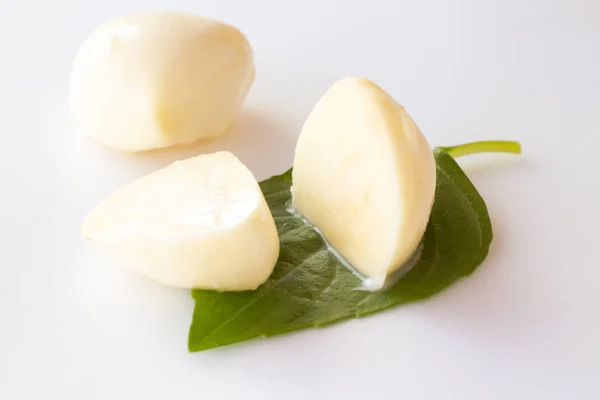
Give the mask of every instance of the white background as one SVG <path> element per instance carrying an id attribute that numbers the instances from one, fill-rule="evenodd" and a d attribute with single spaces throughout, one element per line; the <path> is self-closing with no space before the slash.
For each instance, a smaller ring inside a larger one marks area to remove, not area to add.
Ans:
<path id="1" fill-rule="evenodd" d="M 0 335 L 0 398 L 5 399 L 394 399 L 599 399 L 600 393 L 600 255 L 598 236 L 600 194 L 598 172 L 600 121 L 600 4 L 597 0 L 409 1 L 242 0 L 92 1 L 0 1 Z M 477 272 L 430 301 L 394 309 L 372 317 L 270 339 L 252 341 L 202 353 L 187 354 L 186 341 L 193 303 L 187 291 L 170 289 L 106 265 L 98 265 L 78 231 L 81 220 L 97 202 L 126 183 L 175 160 L 215 149 L 232 149 L 261 179 L 290 167 L 295 138 L 307 113 L 332 82 L 346 75 L 364 75 L 387 89 L 413 116 L 433 145 L 450 145 L 479 139 L 518 139 L 524 146 L 523 157 L 485 156 L 461 162 L 488 203 L 496 235 L 489 258 Z M 71 60 L 88 34 L 104 21 L 126 12 L 158 9 L 191 11 L 238 25 L 255 48 L 258 77 L 236 126 L 219 142 L 128 157 L 103 149 L 68 129 L 67 90 Z"/>

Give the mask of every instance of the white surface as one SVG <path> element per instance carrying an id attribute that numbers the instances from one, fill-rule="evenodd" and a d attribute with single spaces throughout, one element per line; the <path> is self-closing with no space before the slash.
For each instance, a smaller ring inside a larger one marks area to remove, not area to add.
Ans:
<path id="1" fill-rule="evenodd" d="M 600 3 L 594 0 L 420 1 L 215 1 L 38 1 L 0 2 L 0 106 L 2 121 L 0 221 L 2 277 L 0 281 L 0 399 L 177 399 L 181 398 L 258 399 L 410 398 L 415 399 L 600 399 L 600 250 L 597 244 L 600 196 L 597 165 L 600 125 Z M 329 327 L 192 354 L 186 353 L 186 337 L 193 304 L 187 291 L 168 289 L 107 265 L 96 265 L 77 229 L 82 219 L 99 200 L 134 178 L 181 158 L 216 149 L 233 150 L 261 179 L 290 166 L 294 139 L 311 107 L 334 80 L 350 74 L 371 77 L 404 104 L 433 145 L 449 145 L 477 139 L 520 139 L 526 152 L 522 158 L 494 157 L 464 161 L 465 168 L 487 201 L 494 224 L 495 238 L 490 256 L 480 270 L 429 301 Z M 257 78 L 243 115 L 228 136 L 207 146 L 128 157 L 110 152 L 68 130 L 66 94 L 70 63 L 86 35 L 105 20 L 128 11 L 165 8 L 199 12 L 240 26 L 256 50 Z"/>

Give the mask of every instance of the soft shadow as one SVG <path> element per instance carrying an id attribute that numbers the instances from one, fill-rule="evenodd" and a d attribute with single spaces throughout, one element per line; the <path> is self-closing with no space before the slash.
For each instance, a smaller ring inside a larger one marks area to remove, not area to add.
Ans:
<path id="1" fill-rule="evenodd" d="M 226 150 L 236 155 L 255 175 L 260 180 L 288 169 L 292 163 L 294 147 L 300 128 L 285 122 L 282 118 L 258 109 L 245 109 L 239 116 L 230 129 L 218 138 L 198 141 L 188 145 L 183 145 L 137 153 L 122 153 L 105 148 L 82 135 L 78 135 L 75 145 L 76 163 L 81 170 L 91 170 L 103 175 L 106 180 L 116 176 L 120 180 L 130 180 L 164 167 L 176 161 L 203 154 Z"/>
<path id="2" fill-rule="evenodd" d="M 501 358 L 511 354 L 507 349 L 535 352 L 539 341 L 556 328 L 557 322 L 553 311 L 558 300 L 547 291 L 539 290 L 531 286 L 533 280 L 528 265 L 535 240 L 523 231 L 525 227 L 520 220 L 523 210 L 513 208 L 521 196 L 536 197 L 535 188 L 527 186 L 515 187 L 511 178 L 517 174 L 529 173 L 533 165 L 526 157 L 501 156 L 460 160 L 461 166 L 485 200 L 491 217 L 494 236 L 488 256 L 481 266 L 471 275 L 455 283 L 451 287 L 420 306 L 422 314 L 446 332 L 454 335 L 463 346 Z M 497 195 L 500 189 L 505 191 L 505 195 Z M 507 198 L 511 198 L 510 205 L 506 205 Z"/>
<path id="3" fill-rule="evenodd" d="M 485 201 L 492 223 L 494 236 L 487 260 L 489 260 L 497 254 L 502 254 L 505 244 L 504 239 L 511 235 L 511 226 L 506 226 L 504 217 L 505 209 L 504 205 L 506 192 L 516 196 L 520 195 L 520 188 L 513 185 L 510 179 L 511 175 L 518 173 L 522 174 L 530 170 L 533 165 L 528 157 L 502 154 L 485 154 L 474 157 L 467 157 L 458 159 L 462 168 Z M 498 187 L 502 187 L 503 195 L 498 195 Z"/>
<path id="4" fill-rule="evenodd" d="M 173 310 L 189 309 L 192 301 L 189 290 L 165 286 L 128 270 L 99 249 L 89 248 L 84 254 L 74 274 L 76 293 L 79 305 L 89 313 L 101 315 L 106 314 L 144 314 L 148 309 L 157 312 L 169 310 L 178 313 Z"/>
<path id="5" fill-rule="evenodd" d="M 174 354 L 186 352 L 187 333 L 193 309 L 193 302 L 189 290 L 165 286 L 120 267 L 104 256 L 96 249 L 89 249 L 73 273 L 70 297 L 74 308 L 70 311 L 78 320 L 79 324 L 84 327 L 91 340 L 103 340 L 107 338 L 114 338 L 115 343 L 126 347 L 130 351 L 141 351 L 143 346 L 146 351 L 167 351 Z"/>
<path id="6" fill-rule="evenodd" d="M 155 150 L 137 154 L 132 156 L 135 161 L 155 165 L 167 165 L 175 161 L 202 154 L 225 150 L 233 153 L 259 176 L 272 170 L 278 171 L 290 168 L 296 139 L 299 132 L 296 132 L 287 124 L 283 120 L 265 111 L 256 109 L 246 109 L 241 114 L 230 129 L 218 138 L 210 140 L 201 140 L 189 145 L 175 146 L 171 148 Z"/>
<path id="7" fill-rule="evenodd" d="M 479 182 L 493 181 L 496 175 L 507 176 L 519 170 L 529 169 L 531 166 L 531 160 L 526 156 L 520 155 L 498 154 L 482 154 L 478 155 L 462 157 L 457 160 L 463 170 L 474 183 Z"/>

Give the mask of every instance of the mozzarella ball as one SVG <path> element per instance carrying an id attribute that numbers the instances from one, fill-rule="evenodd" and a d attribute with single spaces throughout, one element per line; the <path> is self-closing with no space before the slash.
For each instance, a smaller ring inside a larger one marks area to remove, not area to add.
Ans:
<path id="1" fill-rule="evenodd" d="M 364 277 L 370 278 L 372 288 L 381 287 L 388 275 L 402 267 L 415 251 L 425 231 L 431 212 L 436 187 L 436 167 L 431 148 L 422 133 L 403 107 L 381 88 L 367 79 L 350 77 L 335 83 L 319 101 L 304 124 L 296 147 L 293 169 L 293 204 L 297 211 L 320 230 L 327 241 L 339 255 Z"/>
<path id="2" fill-rule="evenodd" d="M 228 291 L 252 290 L 265 282 L 272 272 L 279 254 L 279 240 L 274 220 L 257 182 L 251 172 L 230 152 L 218 152 L 181 161 L 136 180 L 98 205 L 84 221 L 82 228 L 83 235 L 116 262 L 143 275 L 170 286 Z"/>
<path id="3" fill-rule="evenodd" d="M 244 35 L 236 28 L 210 19 L 183 13 L 157 12 L 122 16 L 107 23 L 92 33 L 79 50 L 73 63 L 70 81 L 70 110 L 75 128 L 88 134 L 96 141 L 113 149 L 132 152 L 165 147 L 215 137 L 228 129 L 234 120 L 254 80 L 253 52 Z"/>

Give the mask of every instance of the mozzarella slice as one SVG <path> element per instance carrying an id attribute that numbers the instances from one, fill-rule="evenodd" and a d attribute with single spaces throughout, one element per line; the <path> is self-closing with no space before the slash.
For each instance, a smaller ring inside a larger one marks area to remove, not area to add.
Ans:
<path id="1" fill-rule="evenodd" d="M 370 280 L 372 287 L 381 287 L 389 274 L 399 269 L 408 261 L 420 242 L 429 219 L 434 197 L 436 181 L 436 167 L 431 148 L 422 133 L 403 107 L 382 89 L 368 79 L 349 77 L 335 83 L 316 105 L 303 126 L 295 152 L 292 193 L 294 208 L 320 231 L 330 246 L 359 273 Z"/>
<path id="2" fill-rule="evenodd" d="M 88 134 L 98 142 L 115 149 L 125 151 L 140 151 L 186 143 L 219 135 L 231 125 L 254 80 L 253 52 L 244 35 L 236 28 L 216 21 L 189 14 L 166 12 L 154 12 L 122 16 L 109 22 L 93 32 L 80 49 L 74 60 L 70 82 L 70 108 L 75 127 Z"/>
<path id="3" fill-rule="evenodd" d="M 107 251 L 128 268 L 165 284 L 178 287 L 239 291 L 255 289 L 265 281 L 272 272 L 279 254 L 279 242 L 275 223 L 260 189 L 251 172 L 230 152 L 219 152 L 179 161 L 133 182 L 98 205 L 83 223 L 82 232 L 87 239 Z"/>

